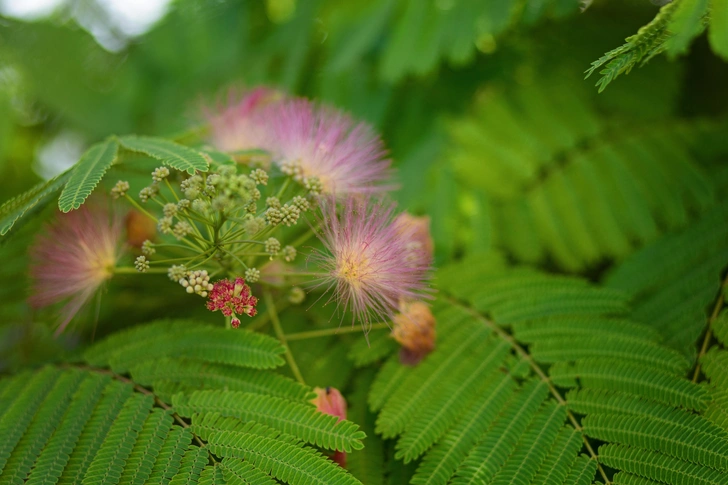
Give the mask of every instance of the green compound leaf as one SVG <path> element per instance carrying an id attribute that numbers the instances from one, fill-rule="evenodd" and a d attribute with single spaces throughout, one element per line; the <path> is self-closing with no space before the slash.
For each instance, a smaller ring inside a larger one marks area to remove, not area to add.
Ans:
<path id="1" fill-rule="evenodd" d="M 67 171 L 50 180 L 38 184 L 29 190 L 11 199 L 0 206 L 0 236 L 6 236 L 18 220 L 31 210 L 39 210 L 46 206 L 53 194 L 57 193 L 68 179 L 72 171 Z"/>
<path id="2" fill-rule="evenodd" d="M 59 198 L 59 209 L 65 213 L 79 208 L 93 191 L 101 180 L 107 171 L 117 159 L 118 145 L 116 141 L 111 140 L 92 145 L 84 154 L 71 171 L 70 177 Z"/>
<path id="3" fill-rule="evenodd" d="M 196 170 L 204 172 L 208 171 L 209 167 L 209 157 L 195 150 L 162 138 L 135 136 L 126 136 L 119 139 L 122 146 L 129 150 L 145 154 L 159 160 L 166 165 L 182 171 L 186 171 L 190 174 L 194 174 Z"/>

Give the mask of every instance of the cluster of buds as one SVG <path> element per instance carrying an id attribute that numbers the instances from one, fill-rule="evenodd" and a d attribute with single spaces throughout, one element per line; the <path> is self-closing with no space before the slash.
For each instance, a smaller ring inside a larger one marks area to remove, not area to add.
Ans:
<path id="1" fill-rule="evenodd" d="M 208 292 L 213 290 L 214 285 L 210 283 L 210 278 L 206 270 L 197 270 L 195 271 L 190 271 L 186 272 L 185 276 L 178 280 L 179 284 L 185 288 L 187 293 L 191 294 L 194 293 L 199 295 L 204 298 L 208 296 Z"/>
<path id="2" fill-rule="evenodd" d="M 226 278 L 215 283 L 211 289 L 207 304 L 207 308 L 211 311 L 220 311 L 227 317 L 232 317 L 231 324 L 233 328 L 239 327 L 240 323 L 238 316 L 244 314 L 250 317 L 255 316 L 257 312 L 256 306 L 258 299 L 251 294 L 250 287 L 246 284 L 244 278 L 238 277 L 232 282 Z"/>

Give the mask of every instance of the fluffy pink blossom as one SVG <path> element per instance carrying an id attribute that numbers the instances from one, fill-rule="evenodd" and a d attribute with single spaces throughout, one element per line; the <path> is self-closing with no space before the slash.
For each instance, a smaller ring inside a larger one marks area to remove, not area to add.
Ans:
<path id="1" fill-rule="evenodd" d="M 39 308 L 70 299 L 61 311 L 61 321 L 56 334 L 62 332 L 73 317 L 106 280 L 112 277 L 115 265 L 120 255 L 120 245 L 123 224 L 121 218 L 99 207 L 91 207 L 87 204 L 78 209 L 67 214 L 59 214 L 57 218 L 38 238 L 30 250 L 30 272 L 32 283 L 32 294 L 28 302 L 33 306 Z"/>
<path id="2" fill-rule="evenodd" d="M 256 315 L 257 311 L 256 306 L 258 299 L 252 295 L 250 288 L 242 277 L 237 277 L 233 283 L 226 279 L 216 282 L 210 292 L 207 304 L 207 309 L 213 312 L 219 310 L 226 316 L 233 317 L 231 324 L 235 329 L 241 324 L 238 315 L 244 314 L 251 317 Z"/>
<path id="3" fill-rule="evenodd" d="M 338 422 L 347 418 L 347 403 L 340 391 L 332 387 L 321 388 L 317 387 L 313 389 L 317 396 L 311 401 L 320 412 L 338 417 Z M 336 451 L 332 457 L 333 460 L 342 467 L 346 467 L 346 453 L 341 451 Z"/>
<path id="4" fill-rule="evenodd" d="M 321 205 L 323 216 L 323 233 L 321 237 L 327 251 L 316 253 L 313 258 L 318 260 L 325 272 L 322 284 L 329 284 L 334 290 L 334 295 L 344 310 L 351 309 L 366 331 L 373 317 L 382 321 L 390 320 L 398 310 L 400 301 L 416 300 L 428 296 L 427 280 L 430 267 L 422 263 L 428 259 L 420 256 L 412 257 L 412 251 L 421 251 L 410 247 L 411 232 L 392 222 L 393 205 L 374 201 L 367 197 L 350 196 L 343 203 L 340 215 L 333 199 L 322 200 Z"/>
<path id="5" fill-rule="evenodd" d="M 263 115 L 271 125 L 272 138 L 267 144 L 274 156 L 274 161 L 287 173 L 303 183 L 312 177 L 318 177 L 324 193 L 341 195 L 356 193 L 369 193 L 388 190 L 393 187 L 386 183 L 391 174 L 390 168 L 391 160 L 387 159 L 384 146 L 380 138 L 367 123 L 355 123 L 348 115 L 332 108 L 316 105 L 305 99 L 290 99 L 267 106 Z"/>
<path id="6" fill-rule="evenodd" d="M 259 149 L 267 149 L 267 143 L 271 140 L 270 125 L 261 113 L 263 107 L 280 99 L 282 95 L 275 90 L 265 87 L 258 87 L 242 94 L 231 91 L 228 95 L 228 101 L 226 105 L 215 110 L 207 110 L 206 114 L 211 126 L 211 136 L 213 145 L 218 149 L 224 151 Z"/>

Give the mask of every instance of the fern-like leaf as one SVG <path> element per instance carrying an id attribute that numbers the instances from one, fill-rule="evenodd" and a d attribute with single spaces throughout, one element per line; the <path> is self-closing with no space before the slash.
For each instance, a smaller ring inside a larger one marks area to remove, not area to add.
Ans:
<path id="1" fill-rule="evenodd" d="M 83 485 L 87 485 L 111 483 L 118 483 L 124 469 L 123 465 L 131 453 L 134 444 L 153 405 L 153 397 L 137 394 L 126 402 L 118 417 L 112 425 L 102 445 L 90 465 L 83 479 Z"/>
<path id="2" fill-rule="evenodd" d="M 192 359 L 167 357 L 143 362 L 132 367 L 131 373 L 135 381 L 143 385 L 153 386 L 159 396 L 166 396 L 159 390 L 166 384 L 174 383 L 180 385 L 173 388 L 177 392 L 184 389 L 190 393 L 195 390 L 212 389 L 223 389 L 270 395 L 293 400 L 304 401 L 310 400 L 314 396 L 310 388 L 282 375 L 264 371 L 199 361 Z"/>
<path id="3" fill-rule="evenodd" d="M 142 153 L 159 160 L 166 165 L 181 171 L 186 171 L 190 174 L 194 174 L 197 171 L 206 172 L 209 168 L 209 157 L 205 154 L 163 138 L 136 136 L 127 136 L 119 138 L 119 141 L 123 147 L 129 150 Z"/>
<path id="4" fill-rule="evenodd" d="M 185 453 L 181 461 L 180 468 L 177 474 L 170 480 L 170 485 L 194 485 L 198 483 L 198 480 L 208 460 L 208 452 L 203 448 L 195 446 L 190 446 Z"/>
<path id="5" fill-rule="evenodd" d="M 720 485 L 725 483 L 725 473 L 711 468 L 703 467 L 669 456 L 660 453 L 639 448 L 611 444 L 600 446 L 599 451 L 600 459 L 607 465 L 657 481 L 677 485 Z"/>
<path id="6" fill-rule="evenodd" d="M 221 467 L 223 475 L 229 484 L 234 485 L 276 485 L 276 481 L 246 461 L 242 461 L 229 458 L 225 458 L 221 463 Z"/>
<path id="7" fill-rule="evenodd" d="M 69 178 L 60 196 L 58 203 L 60 210 L 65 213 L 79 208 L 93 191 L 101 180 L 106 172 L 116 160 L 118 148 L 117 141 L 109 140 L 94 145 L 87 150 L 72 170 Z"/>
<path id="8" fill-rule="evenodd" d="M 216 390 L 217 391 L 197 391 L 188 396 L 175 396 L 173 404 L 177 412 L 185 416 L 201 412 L 215 412 L 223 416 L 234 417 L 244 421 L 254 421 L 292 435 L 301 440 L 332 450 L 349 451 L 362 448 L 361 440 L 366 437 L 358 426 L 346 420 L 337 422 L 338 418 L 318 412 L 313 406 L 274 397 L 241 392 Z"/>
<path id="9" fill-rule="evenodd" d="M 240 458 L 250 462 L 254 467 L 292 485 L 305 484 L 318 484 L 325 485 L 333 483 L 345 485 L 355 485 L 361 483 L 343 469 L 332 462 L 325 459 L 316 459 L 322 456 L 317 452 L 299 445 L 286 443 L 264 436 L 235 431 L 223 431 L 210 435 L 208 445 L 211 451 L 219 456 Z"/>
<path id="10" fill-rule="evenodd" d="M 0 206 L 0 236 L 6 236 L 13 227 L 17 221 L 28 213 L 34 210 L 39 210 L 45 207 L 53 195 L 60 191 L 70 176 L 71 171 L 69 170 L 45 182 L 41 182 L 29 190 L 7 201 Z"/>
<path id="11" fill-rule="evenodd" d="M 278 341 L 268 336 L 243 330 L 231 333 L 222 328 L 218 328 L 191 321 L 180 320 L 178 321 L 162 321 L 142 326 L 112 335 L 86 352 L 85 358 L 90 364 L 98 366 L 108 365 L 116 372 L 127 372 L 132 367 L 144 361 L 155 360 L 165 356 L 186 357 L 207 362 L 262 369 L 278 367 L 284 363 L 281 356 L 285 351 Z"/>

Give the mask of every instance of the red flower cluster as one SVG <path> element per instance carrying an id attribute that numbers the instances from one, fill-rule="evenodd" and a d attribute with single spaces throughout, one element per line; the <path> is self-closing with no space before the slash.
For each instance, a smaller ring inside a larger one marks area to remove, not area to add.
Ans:
<path id="1" fill-rule="evenodd" d="M 207 307 L 211 311 L 215 311 L 219 310 L 226 316 L 233 316 L 232 325 L 235 329 L 240 325 L 240 321 L 236 316 L 240 314 L 244 314 L 251 317 L 256 315 L 257 311 L 255 307 L 258 301 L 256 297 L 252 296 L 250 288 L 242 277 L 237 277 L 233 283 L 227 279 L 216 282 L 210 292 Z"/>

